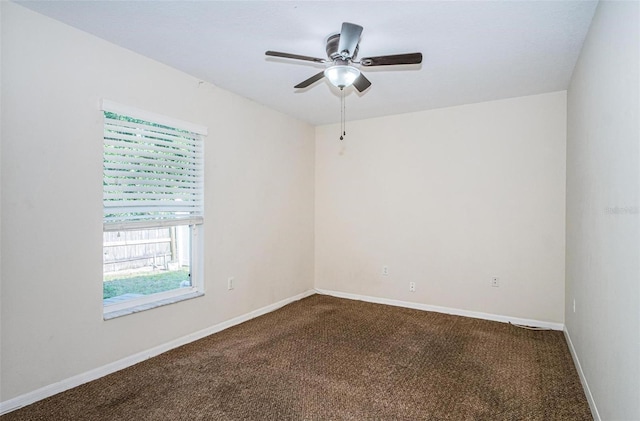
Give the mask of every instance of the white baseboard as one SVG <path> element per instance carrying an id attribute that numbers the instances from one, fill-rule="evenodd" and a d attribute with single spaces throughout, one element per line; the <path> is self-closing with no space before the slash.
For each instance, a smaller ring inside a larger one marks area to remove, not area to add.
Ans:
<path id="1" fill-rule="evenodd" d="M 10 412 L 35 402 L 86 383 L 131 366 L 170 350 L 205 337 L 257 317 L 271 312 L 290 303 L 315 294 L 314 290 L 307 291 L 226 321 L 155 347 L 138 353 L 106 365 L 43 387 L 0 403 L 0 415 Z"/>
<path id="2" fill-rule="evenodd" d="M 562 331 L 564 327 L 563 323 L 558 323 L 512 317 L 452 308 L 431 305 L 390 299 L 375 297 L 322 289 L 314 290 L 319 294 L 332 296 L 375 303 L 421 310 L 475 318 L 501 322 Z"/>
<path id="3" fill-rule="evenodd" d="M 593 417 L 595 421 L 601 421 L 601 419 L 591 392 L 588 383 L 581 366 L 579 359 L 572 342 L 568 330 L 565 325 L 564 334 L 572 357 L 575 365 L 587 399 Z"/>

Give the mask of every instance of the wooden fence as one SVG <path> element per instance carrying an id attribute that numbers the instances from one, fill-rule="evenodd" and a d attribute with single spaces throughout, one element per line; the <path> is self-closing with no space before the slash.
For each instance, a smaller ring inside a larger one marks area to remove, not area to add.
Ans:
<path id="1" fill-rule="evenodd" d="M 179 250 L 175 226 L 166 228 L 150 229 L 133 231 L 103 232 L 104 273 L 131 271 L 144 268 L 157 269 L 172 269 L 180 266 Z"/>

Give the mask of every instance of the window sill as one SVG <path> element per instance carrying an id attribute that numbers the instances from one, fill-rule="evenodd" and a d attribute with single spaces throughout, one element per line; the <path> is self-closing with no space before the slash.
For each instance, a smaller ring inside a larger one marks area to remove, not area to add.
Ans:
<path id="1" fill-rule="evenodd" d="M 108 320 L 132 314 L 171 304 L 199 297 L 204 296 L 204 292 L 193 292 L 181 295 L 143 304 L 138 305 L 123 309 L 110 311 L 106 308 L 104 309 L 103 318 L 104 320 Z"/>

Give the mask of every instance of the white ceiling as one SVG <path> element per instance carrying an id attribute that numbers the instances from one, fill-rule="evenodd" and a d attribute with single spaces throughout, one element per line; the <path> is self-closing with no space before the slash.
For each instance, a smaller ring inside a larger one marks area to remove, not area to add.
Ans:
<path id="1" fill-rule="evenodd" d="M 359 57 L 415 52 L 423 52 L 422 65 L 365 68 L 364 72 L 373 85 L 362 94 L 351 88 L 347 91 L 347 119 L 352 120 L 562 90 L 566 89 L 597 4 L 593 1 L 559 1 L 163 1 L 32 1 L 19 3 L 27 7 L 265 105 L 313 124 L 324 124 L 340 121 L 339 91 L 324 80 L 304 90 L 297 90 L 292 87 L 323 69 L 324 65 L 264 56 L 266 49 L 324 58 L 325 41 L 328 36 L 339 31 L 344 20 L 364 26 Z"/>

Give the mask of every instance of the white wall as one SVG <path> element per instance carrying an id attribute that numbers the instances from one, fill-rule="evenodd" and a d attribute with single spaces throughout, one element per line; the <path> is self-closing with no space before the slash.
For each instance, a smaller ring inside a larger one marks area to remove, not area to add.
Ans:
<path id="1" fill-rule="evenodd" d="M 640 8 L 638 2 L 614 2 L 604 1 L 599 4 L 572 78 L 568 94 L 567 197 L 566 302 L 566 328 L 577 355 L 599 416 L 604 420 L 640 420 L 640 228 L 639 219 L 640 161 L 639 157 L 640 121 L 639 105 L 640 91 L 639 22 Z"/>
<path id="2" fill-rule="evenodd" d="M 8 2 L 1 2 L 2 12 L 2 201 L 1 394 L 2 401 L 87 371 L 313 288 L 314 128 L 177 71 Z M 107 321 L 102 320 L 102 116 L 98 106 L 101 97 L 209 127 L 206 148 L 205 297 Z M 226 291 L 226 277 L 235 276 L 235 291 Z"/>
<path id="3" fill-rule="evenodd" d="M 339 128 L 334 125 L 318 127 L 316 133 L 316 241 L 315 281 L 318 288 L 343 292 L 549 322 L 562 323 L 564 308 L 565 152 L 566 126 L 566 92 L 546 94 L 352 122 L 348 122 L 344 151 L 339 141 Z M 489 286 L 492 275 L 500 277 L 500 287 Z M 389 265 L 390 276 L 381 276 L 382 265 Z M 416 282 L 417 292 L 408 292 L 409 281 Z"/>

